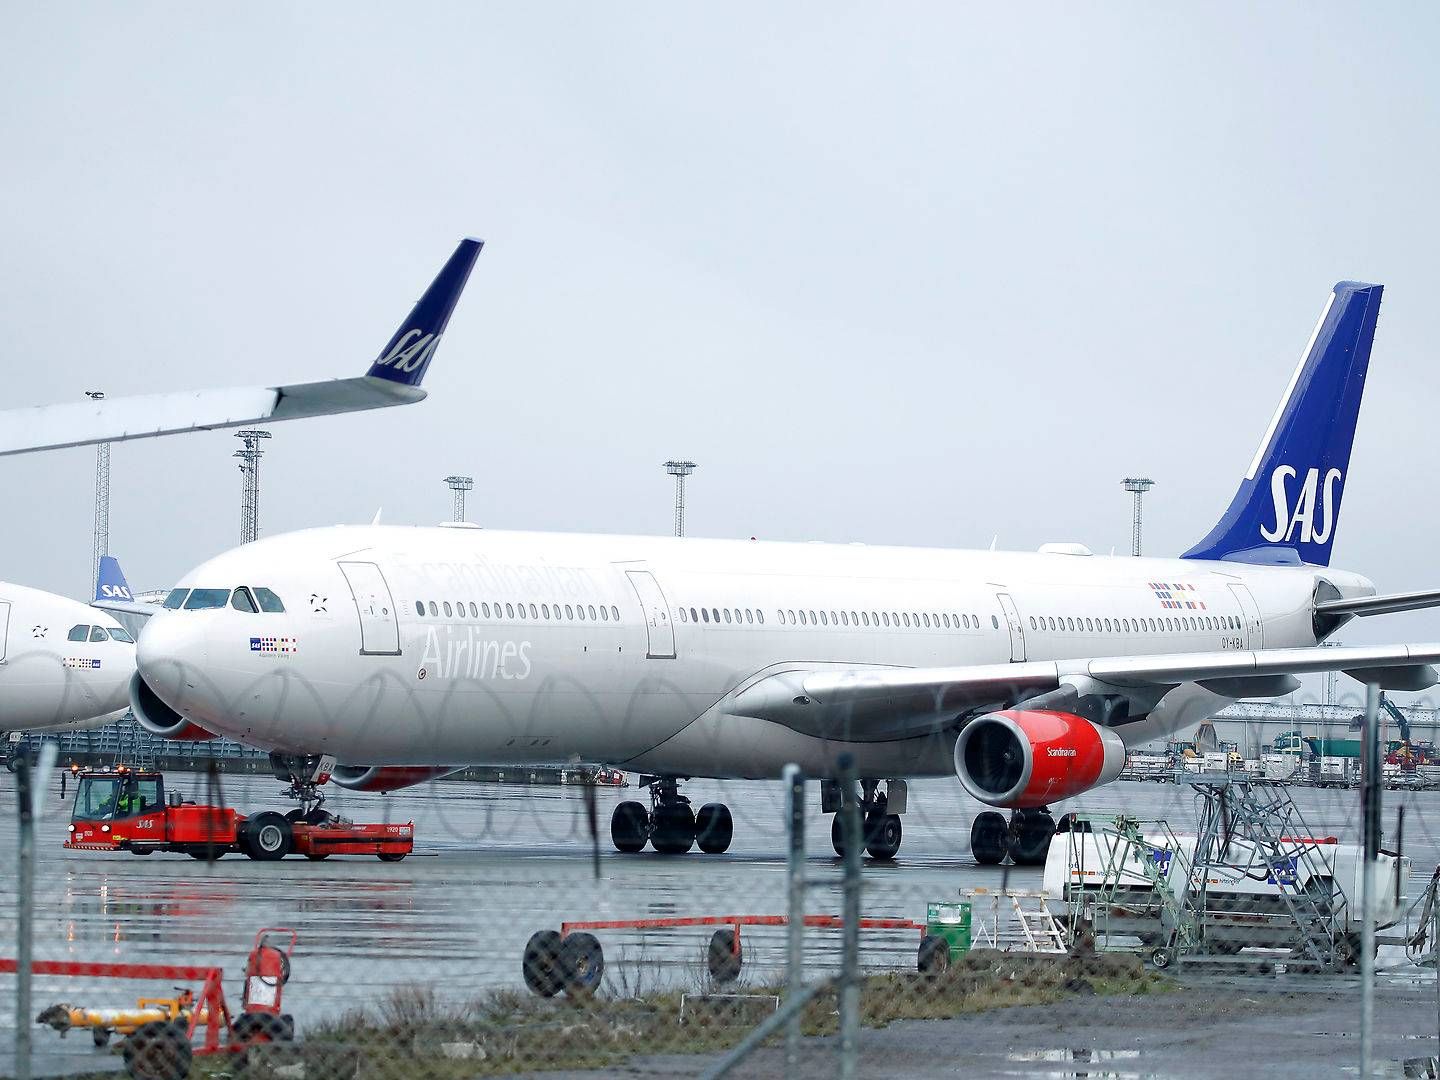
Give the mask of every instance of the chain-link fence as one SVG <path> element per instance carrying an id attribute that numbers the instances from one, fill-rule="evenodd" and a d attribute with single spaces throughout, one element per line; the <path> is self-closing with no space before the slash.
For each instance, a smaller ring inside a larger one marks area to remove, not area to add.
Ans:
<path id="1" fill-rule="evenodd" d="M 896 858 L 865 855 L 823 807 L 819 783 L 687 782 L 680 789 L 695 809 L 725 804 L 732 836 L 724 854 L 620 852 L 627 803 L 649 804 L 638 786 L 438 781 L 391 793 L 333 793 L 324 812 L 376 847 L 320 849 L 326 825 L 286 816 L 278 782 L 264 777 L 169 772 L 158 791 L 65 770 L 36 776 L 32 859 L 22 860 L 17 784 L 0 789 L 6 871 L 0 917 L 30 948 L 27 990 L 6 961 L 0 1071 L 74 1077 L 126 1069 L 136 1076 L 440 1077 L 549 1074 L 706 1075 L 731 1066 L 743 1076 L 1074 1076 L 1351 1075 L 1368 1053 L 1375 1075 L 1434 1075 L 1440 1004 L 1434 970 L 1439 796 L 1393 774 L 1377 805 L 1362 789 L 1180 768 L 1146 781 L 1124 780 L 1054 807 L 1058 829 L 1041 860 L 979 862 L 970 844 L 983 808 L 945 779 L 910 784 Z M 295 855 L 271 860 L 258 834 L 187 851 L 146 850 L 140 818 L 199 810 L 222 829 L 226 813 L 275 813 Z M 1379 852 L 1370 877 L 1374 930 L 1365 927 L 1364 806 L 1377 810 Z M 886 814 L 860 819 L 861 844 L 884 850 Z"/>

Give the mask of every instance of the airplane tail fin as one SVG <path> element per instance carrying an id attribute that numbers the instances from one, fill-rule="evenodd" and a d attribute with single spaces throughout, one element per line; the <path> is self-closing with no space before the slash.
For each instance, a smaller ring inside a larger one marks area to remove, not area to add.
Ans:
<path id="1" fill-rule="evenodd" d="M 119 563 L 114 557 L 106 555 L 101 557 L 95 588 L 94 601 L 120 601 L 129 602 L 133 601 L 133 596 Z"/>
<path id="2" fill-rule="evenodd" d="M 1184 558 L 1275 564 L 1329 564 L 1383 289 L 1381 285 L 1342 281 L 1335 286 L 1306 349 L 1242 482 L 1225 514 L 1205 538 L 1183 554 Z"/>
<path id="3" fill-rule="evenodd" d="M 467 238 L 463 240 L 369 369 L 368 376 L 411 386 L 419 386 L 448 323 L 450 317 L 483 245 L 482 241 Z"/>

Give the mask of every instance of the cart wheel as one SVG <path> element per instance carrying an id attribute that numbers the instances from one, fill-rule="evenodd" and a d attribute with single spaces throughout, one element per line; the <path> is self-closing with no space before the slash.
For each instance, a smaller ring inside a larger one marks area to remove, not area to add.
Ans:
<path id="1" fill-rule="evenodd" d="M 189 1073 L 193 1051 L 184 1030 L 171 1023 L 160 1021 L 152 1021 L 141 1026 L 127 1038 L 121 1050 L 127 1073 L 136 1080 L 183 1080 Z"/>
<path id="2" fill-rule="evenodd" d="M 92 1029 L 92 1038 L 93 1042 L 96 1047 L 102 1048 L 108 1045 L 111 1034 L 110 1029 L 103 1027 L 96 1027 Z"/>
<path id="3" fill-rule="evenodd" d="M 1150 955 L 1150 961 L 1153 967 L 1157 969 L 1163 969 L 1169 966 L 1171 959 L 1169 948 L 1160 947 L 1153 950 Z"/>
<path id="4" fill-rule="evenodd" d="M 928 975 L 939 975 L 946 971 L 950 964 L 950 950 L 948 941 L 940 936 L 927 934 L 921 940 L 917 955 L 917 969 L 920 973 Z"/>
<path id="5" fill-rule="evenodd" d="M 522 963 L 522 973 L 527 987 L 534 993 L 543 997 L 553 997 L 562 987 L 563 970 L 561 964 L 562 939 L 558 932 L 551 930 L 538 931 L 531 936 L 525 948 Z"/>
<path id="6" fill-rule="evenodd" d="M 565 937 L 561 944 L 561 964 L 565 990 L 570 997 L 587 996 L 597 990 L 603 978 L 604 968 L 603 951 L 598 939 L 588 933 L 574 933 Z"/>
<path id="7" fill-rule="evenodd" d="M 260 861 L 272 861 L 281 859 L 292 850 L 292 836 L 291 823 L 277 812 L 266 811 L 246 820 L 244 831 L 244 845 L 251 858 Z"/>
<path id="8" fill-rule="evenodd" d="M 287 1025 L 283 1017 L 274 1014 L 257 1012 L 246 1012 L 237 1017 L 232 1027 L 232 1035 L 235 1040 L 244 1043 L 292 1041 L 293 1037 L 293 1021 Z"/>
<path id="9" fill-rule="evenodd" d="M 387 862 L 399 862 L 405 858 L 405 853 L 379 853 L 377 856 L 380 861 Z"/>
<path id="10" fill-rule="evenodd" d="M 743 962 L 742 946 L 736 939 L 736 931 L 732 928 L 721 928 L 713 933 L 707 949 L 707 968 L 712 980 L 721 983 L 733 982 L 739 976 Z"/>

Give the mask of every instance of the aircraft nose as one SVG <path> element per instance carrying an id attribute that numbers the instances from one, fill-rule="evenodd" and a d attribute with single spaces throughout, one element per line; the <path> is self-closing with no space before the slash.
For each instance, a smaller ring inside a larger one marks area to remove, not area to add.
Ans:
<path id="1" fill-rule="evenodd" d="M 181 615 L 164 614 L 152 617 L 141 631 L 136 647 L 136 668 L 151 689 L 174 708 L 183 708 L 182 700 L 201 683 L 201 674 L 208 666 L 208 647 L 206 633 L 200 619 L 188 619 Z"/>

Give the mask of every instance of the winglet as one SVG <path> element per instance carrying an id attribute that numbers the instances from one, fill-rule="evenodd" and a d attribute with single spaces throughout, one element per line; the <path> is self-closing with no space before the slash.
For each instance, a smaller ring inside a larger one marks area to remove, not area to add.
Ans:
<path id="1" fill-rule="evenodd" d="M 417 387 L 422 380 L 483 245 L 483 241 L 467 238 L 462 241 L 421 298 L 368 370 L 368 376 Z"/>
<path id="2" fill-rule="evenodd" d="M 94 601 L 115 601 L 132 602 L 134 598 L 118 561 L 113 556 L 105 555 L 100 558 L 94 597 Z"/>

